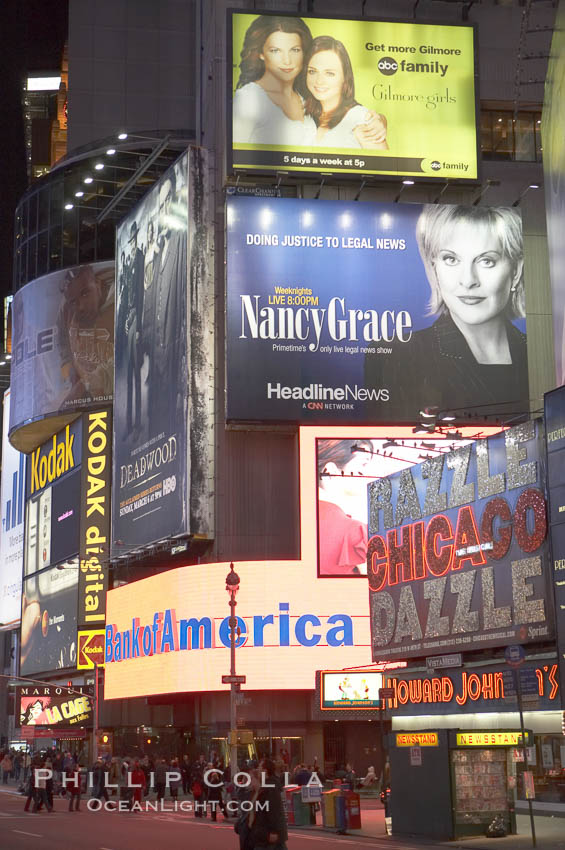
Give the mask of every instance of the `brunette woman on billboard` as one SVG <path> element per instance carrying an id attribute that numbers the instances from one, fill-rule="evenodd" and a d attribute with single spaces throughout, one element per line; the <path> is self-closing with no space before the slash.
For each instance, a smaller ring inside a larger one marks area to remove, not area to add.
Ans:
<path id="1" fill-rule="evenodd" d="M 520 216 L 514 209 L 472 206 L 426 205 L 418 219 L 416 237 L 431 290 L 428 313 L 438 317 L 430 327 L 415 333 L 407 343 L 397 345 L 393 352 L 391 372 L 386 376 L 391 392 L 391 409 L 399 411 L 399 417 L 417 419 L 420 408 L 430 406 L 462 413 L 457 418 L 480 418 L 528 412 L 528 383 L 526 337 L 511 320 L 525 318 L 525 295 L 523 275 L 523 242 Z M 382 380 L 374 358 L 367 358 L 365 375 L 368 386 Z"/>
<path id="2" fill-rule="evenodd" d="M 316 134 L 316 123 L 305 110 L 306 92 L 303 79 L 304 57 L 310 50 L 312 36 L 308 27 L 301 18 L 261 15 L 252 22 L 245 35 L 240 64 L 240 74 L 233 100 L 233 142 L 244 144 L 302 146 L 310 145 Z M 374 140 L 383 134 L 383 125 L 377 113 L 369 112 L 367 123 L 364 116 L 355 129 L 357 140 L 353 147 L 374 147 Z"/>
<path id="3" fill-rule="evenodd" d="M 367 575 L 367 522 L 356 518 L 357 497 L 362 486 L 366 489 L 367 479 L 363 476 L 373 458 L 373 446 L 369 440 L 333 439 L 318 440 L 317 468 L 318 472 L 318 518 L 319 576 L 342 576 Z"/>
<path id="4" fill-rule="evenodd" d="M 329 36 L 321 36 L 314 39 L 305 61 L 305 77 L 308 93 L 305 104 L 306 115 L 313 117 L 317 129 L 309 144 L 326 148 L 370 148 L 387 150 L 386 132 L 387 126 L 385 117 L 377 113 L 377 119 L 380 123 L 380 134 L 374 139 L 362 138 L 357 131 L 375 115 L 356 101 L 353 71 L 349 55 L 343 43 Z"/>

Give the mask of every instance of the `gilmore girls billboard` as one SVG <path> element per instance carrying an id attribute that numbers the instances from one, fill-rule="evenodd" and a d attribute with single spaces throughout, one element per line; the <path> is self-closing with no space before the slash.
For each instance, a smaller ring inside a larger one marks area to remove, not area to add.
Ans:
<path id="1" fill-rule="evenodd" d="M 434 25 L 411 22 L 291 17 L 286 15 L 233 13 L 227 22 L 231 40 L 231 77 L 228 83 L 232 95 L 227 122 L 232 144 L 227 146 L 233 169 L 334 173 L 412 175 L 443 179 L 477 179 L 475 40 L 472 25 Z"/>
<path id="2" fill-rule="evenodd" d="M 227 200 L 227 412 L 228 420 L 338 424 L 415 422 L 422 408 L 435 405 L 469 422 L 529 410 L 521 219 L 515 209 L 434 205 L 361 203 L 334 201 L 232 197 Z"/>
<path id="3" fill-rule="evenodd" d="M 554 635 L 547 583 L 549 574 L 546 507 L 540 456 L 540 439 L 536 422 L 528 422 L 498 435 L 464 446 L 447 455 L 441 455 L 369 485 L 369 524 L 368 569 L 373 660 L 398 659 L 548 640 Z"/>

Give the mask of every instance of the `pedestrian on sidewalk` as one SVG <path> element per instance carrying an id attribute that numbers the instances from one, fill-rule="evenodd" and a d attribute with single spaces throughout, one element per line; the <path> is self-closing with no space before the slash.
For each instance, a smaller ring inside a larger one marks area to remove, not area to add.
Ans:
<path id="1" fill-rule="evenodd" d="M 70 795 L 68 811 L 80 811 L 81 787 L 81 780 L 79 768 L 77 766 L 74 773 L 66 777 L 67 781 L 66 786 L 67 793 Z"/>
<path id="2" fill-rule="evenodd" d="M 48 790 L 48 782 L 53 780 L 48 779 L 42 774 L 40 775 L 38 770 L 35 781 L 35 787 L 36 791 L 34 805 L 32 810 L 33 814 L 38 812 L 43 804 L 49 813 L 53 811 L 53 806 L 49 799 Z M 40 768 L 44 770 L 51 770 L 51 762 L 48 760 L 40 765 Z"/>
<path id="3" fill-rule="evenodd" d="M 105 780 L 105 771 L 103 762 L 101 758 L 98 757 L 93 767 L 93 787 L 92 798 L 100 800 L 104 799 L 107 802 L 109 798 Z"/>
<path id="4" fill-rule="evenodd" d="M 141 805 L 142 796 L 145 794 L 147 787 L 147 782 L 145 772 L 139 760 L 135 758 L 133 769 L 131 773 L 131 779 L 133 787 L 133 806 L 137 804 Z M 132 807 L 132 811 L 137 810 Z"/>
<path id="5" fill-rule="evenodd" d="M 35 802 L 36 795 L 35 782 L 35 771 L 33 767 L 29 772 L 25 785 L 26 801 L 24 808 L 24 812 L 28 812 L 31 804 Z"/>
<path id="6" fill-rule="evenodd" d="M 180 787 L 184 785 L 184 777 L 180 778 L 182 779 L 169 778 L 169 790 L 171 798 L 176 801 L 178 798 L 178 792 Z M 172 773 L 182 773 L 182 772 L 177 759 L 173 759 L 170 766 Z"/>
<path id="7" fill-rule="evenodd" d="M 6 785 L 8 784 L 8 779 L 11 774 L 13 767 L 13 761 L 9 753 L 7 752 L 0 763 L 0 767 L 2 770 L 2 783 Z"/>
<path id="8" fill-rule="evenodd" d="M 191 792 L 194 799 L 194 805 L 195 817 L 206 817 L 206 809 L 207 805 L 206 800 L 206 791 L 203 778 L 197 775 L 193 780 L 191 787 Z"/>
<path id="9" fill-rule="evenodd" d="M 224 784 L 219 772 L 213 772 L 208 774 L 207 783 L 208 781 L 208 789 L 207 797 L 208 801 L 211 805 L 211 817 L 212 821 L 216 822 L 218 807 L 222 811 L 224 819 L 228 818 L 226 807 L 223 797 L 223 792 Z M 209 770 L 212 770 L 212 765 L 209 765 Z"/>
<path id="10" fill-rule="evenodd" d="M 157 800 L 163 800 L 165 795 L 168 768 L 166 759 L 162 758 L 158 761 L 155 770 L 155 787 Z"/>
<path id="11" fill-rule="evenodd" d="M 187 794 L 189 791 L 191 780 L 191 766 L 189 758 L 187 754 L 184 754 L 182 760 L 180 770 L 182 777 L 182 786 L 183 794 Z"/>

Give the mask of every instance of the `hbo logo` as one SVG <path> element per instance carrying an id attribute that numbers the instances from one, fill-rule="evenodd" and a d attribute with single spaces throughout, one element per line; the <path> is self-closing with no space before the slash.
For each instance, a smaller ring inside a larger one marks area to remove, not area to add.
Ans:
<path id="1" fill-rule="evenodd" d="M 163 495 L 167 495 L 175 491 L 176 487 L 176 476 L 173 475 L 163 480 Z"/>
<path id="2" fill-rule="evenodd" d="M 379 61 L 377 66 L 380 72 L 385 75 L 392 75 L 396 73 L 398 69 L 398 62 L 394 59 L 390 57 L 382 57 Z"/>

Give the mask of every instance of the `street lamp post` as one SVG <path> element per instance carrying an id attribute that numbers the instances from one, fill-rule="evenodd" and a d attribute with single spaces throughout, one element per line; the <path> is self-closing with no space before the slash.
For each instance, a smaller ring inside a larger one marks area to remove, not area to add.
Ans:
<path id="1" fill-rule="evenodd" d="M 237 710 L 236 703 L 237 685 L 233 680 L 236 675 L 236 640 L 238 635 L 237 620 L 235 613 L 237 603 L 235 599 L 240 583 L 240 578 L 234 570 L 233 561 L 230 565 L 230 571 L 226 578 L 226 589 L 230 596 L 229 606 L 230 610 L 229 624 L 230 628 L 230 676 L 232 680 L 230 684 L 230 770 L 231 782 L 237 771 Z"/>

